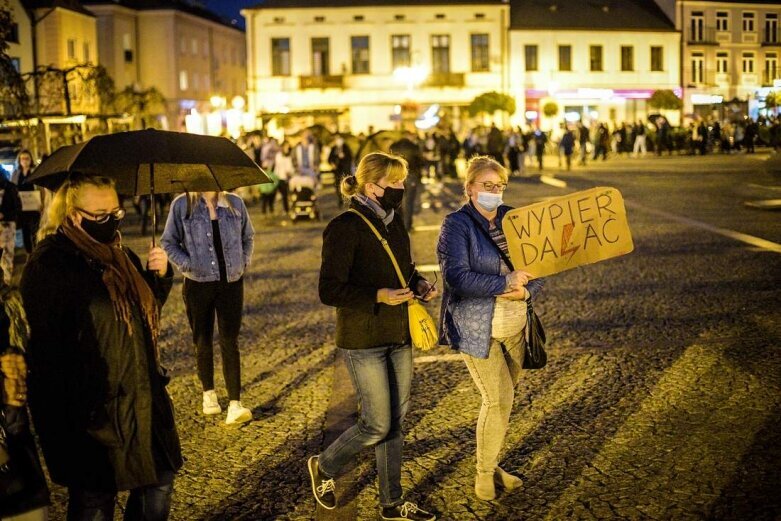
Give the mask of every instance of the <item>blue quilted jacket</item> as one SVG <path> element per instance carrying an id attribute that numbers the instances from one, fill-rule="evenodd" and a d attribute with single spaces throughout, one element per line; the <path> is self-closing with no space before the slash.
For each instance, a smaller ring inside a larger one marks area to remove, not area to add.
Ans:
<path id="1" fill-rule="evenodd" d="M 469 215 L 474 216 L 487 233 L 490 223 L 469 203 L 446 217 L 443 223 L 438 241 L 437 254 L 444 281 L 444 287 L 440 320 L 440 343 L 478 358 L 488 358 L 491 336 L 491 328 L 496 295 L 503 293 L 506 286 L 506 277 L 500 274 L 502 259 L 496 248 L 485 235 L 478 230 Z M 534 279 L 526 286 L 534 300 L 544 284 L 544 279 Z M 498 209 L 496 222 L 501 224 L 502 218 L 512 207 L 504 205 Z"/>

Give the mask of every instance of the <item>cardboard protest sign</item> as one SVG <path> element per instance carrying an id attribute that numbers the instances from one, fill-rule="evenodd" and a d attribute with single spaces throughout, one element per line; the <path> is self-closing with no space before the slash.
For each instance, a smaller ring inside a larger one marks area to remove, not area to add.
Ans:
<path id="1" fill-rule="evenodd" d="M 22 211 L 41 211 L 42 207 L 42 201 L 40 192 L 37 190 L 32 191 L 20 191 L 19 194 L 22 205 Z"/>
<path id="2" fill-rule="evenodd" d="M 627 219 L 623 198 L 617 189 L 608 187 L 598 187 L 512 210 L 503 219 L 503 229 L 508 242 L 511 259 L 516 269 L 528 271 L 536 277 L 546 276 L 570 269 L 627 254 L 633 251 L 633 243 Z"/>

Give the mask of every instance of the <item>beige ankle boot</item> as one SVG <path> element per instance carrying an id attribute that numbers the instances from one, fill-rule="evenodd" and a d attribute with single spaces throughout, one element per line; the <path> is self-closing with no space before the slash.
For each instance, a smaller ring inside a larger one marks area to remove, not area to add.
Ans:
<path id="1" fill-rule="evenodd" d="M 523 481 L 519 477 L 509 473 L 497 466 L 494 475 L 494 479 L 495 483 L 503 487 L 505 490 L 510 491 L 519 488 L 523 485 Z"/>
<path id="2" fill-rule="evenodd" d="M 478 472 L 475 481 L 475 493 L 477 497 L 483 500 L 488 501 L 494 500 L 496 497 L 494 478 L 494 473 L 490 472 Z"/>

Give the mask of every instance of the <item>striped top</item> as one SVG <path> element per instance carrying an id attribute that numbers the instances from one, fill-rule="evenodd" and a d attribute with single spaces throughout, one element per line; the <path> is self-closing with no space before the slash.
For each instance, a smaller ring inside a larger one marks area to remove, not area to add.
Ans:
<path id="1" fill-rule="evenodd" d="M 525 301 L 521 300 L 512 300 L 496 297 L 492 322 L 492 337 L 499 339 L 518 336 L 523 331 L 526 325 L 526 318 L 527 306 Z M 506 237 L 501 227 L 496 226 L 488 230 L 491 238 L 504 253 L 509 257 L 509 251 Z M 500 275 L 506 275 L 510 273 L 509 267 L 502 261 Z"/>

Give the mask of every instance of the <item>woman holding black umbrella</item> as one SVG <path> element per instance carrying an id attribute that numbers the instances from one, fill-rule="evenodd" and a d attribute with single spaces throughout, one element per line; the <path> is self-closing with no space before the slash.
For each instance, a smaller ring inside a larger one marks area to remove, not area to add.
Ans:
<path id="1" fill-rule="evenodd" d="M 214 381 L 213 340 L 215 315 L 218 323 L 224 376 L 230 402 L 226 420 L 227 424 L 243 423 L 252 419 L 252 412 L 240 403 L 241 380 L 238 341 L 243 309 L 243 275 L 250 262 L 253 250 L 254 230 L 244 203 L 240 197 L 224 192 L 204 192 L 181 195 L 173 201 L 161 242 L 171 260 L 181 271 L 184 277 L 183 296 L 196 350 L 198 374 L 203 390 L 203 413 L 209 415 L 218 414 L 222 411 L 216 395 Z"/>
<path id="2" fill-rule="evenodd" d="M 172 271 L 162 248 L 151 248 L 145 268 L 134 253 L 122 245 L 118 228 L 124 214 L 111 178 L 73 173 L 58 190 L 48 210 L 47 221 L 39 233 L 39 243 L 26 266 L 21 281 L 21 291 L 30 325 L 30 340 L 28 345 L 29 381 L 29 402 L 35 426 L 52 480 L 69 488 L 68 520 L 112 520 L 117 491 L 130 490 L 124 517 L 128 520 L 167 520 L 175 472 L 183 465 L 172 404 L 165 388 L 168 380 L 160 364 L 157 344 L 160 310 L 172 286 Z"/>

